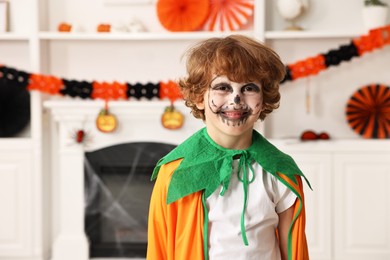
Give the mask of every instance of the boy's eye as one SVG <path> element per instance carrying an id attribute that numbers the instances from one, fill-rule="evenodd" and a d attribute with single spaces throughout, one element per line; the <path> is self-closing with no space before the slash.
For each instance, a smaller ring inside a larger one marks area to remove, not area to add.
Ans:
<path id="1" fill-rule="evenodd" d="M 243 86 L 242 90 L 243 94 L 245 92 L 252 92 L 256 93 L 260 92 L 260 88 L 256 85 L 252 83 L 249 84 L 244 86 Z"/>
<path id="2" fill-rule="evenodd" d="M 221 83 L 223 84 L 218 84 L 212 87 L 213 91 L 214 90 L 225 92 L 231 92 L 232 90 L 231 86 L 225 83 Z"/>

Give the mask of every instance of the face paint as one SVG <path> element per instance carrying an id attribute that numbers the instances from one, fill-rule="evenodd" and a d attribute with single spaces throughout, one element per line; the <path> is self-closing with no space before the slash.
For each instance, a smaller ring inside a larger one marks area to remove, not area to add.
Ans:
<path id="1" fill-rule="evenodd" d="M 234 99 L 234 103 L 237 104 L 239 104 L 241 101 L 241 99 L 239 95 L 237 95 Z"/>
<path id="2" fill-rule="evenodd" d="M 239 126 L 247 121 L 248 117 L 254 116 L 258 117 L 262 107 L 262 98 L 260 84 L 251 82 L 249 83 L 238 83 L 230 81 L 226 76 L 218 76 L 213 80 L 208 93 L 208 105 L 211 111 L 219 117 L 223 122 L 229 126 Z"/>

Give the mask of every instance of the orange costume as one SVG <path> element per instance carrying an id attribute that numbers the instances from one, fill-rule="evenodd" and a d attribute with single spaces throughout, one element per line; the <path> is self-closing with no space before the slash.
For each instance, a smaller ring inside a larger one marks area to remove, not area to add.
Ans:
<path id="1" fill-rule="evenodd" d="M 301 176 L 304 177 L 294 161 L 287 155 L 281 152 L 254 130 L 253 137 L 253 145 L 246 150 L 229 150 L 215 146 L 204 128 L 192 136 L 166 156 L 160 160 L 153 174 L 152 179 L 158 175 L 152 195 L 150 204 L 148 230 L 148 241 L 147 260 L 167 260 L 208 259 L 208 242 L 207 238 L 208 222 L 207 210 L 205 200 L 218 186 L 222 185 L 224 189 L 228 188 L 230 177 L 226 172 L 231 171 L 231 163 L 234 156 L 239 155 L 244 164 L 251 161 L 255 160 L 267 171 L 288 187 L 297 197 L 294 206 L 294 215 L 288 236 L 288 260 L 309 260 L 305 231 L 305 216 L 304 197 Z M 214 169 L 218 169 L 215 174 L 202 174 L 206 170 Z"/>

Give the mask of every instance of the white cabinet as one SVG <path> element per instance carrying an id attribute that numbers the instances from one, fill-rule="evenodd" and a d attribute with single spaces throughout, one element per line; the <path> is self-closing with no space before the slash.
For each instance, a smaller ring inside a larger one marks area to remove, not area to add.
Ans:
<path id="1" fill-rule="evenodd" d="M 0 259 L 9 259 L 6 257 L 18 257 L 31 256 L 33 250 L 32 231 L 34 219 L 32 214 L 33 204 L 33 196 L 31 184 L 32 180 L 32 159 L 31 152 L 27 150 L 9 151 L 0 150 L 0 203 L 1 207 L 0 222 Z"/>
<path id="2" fill-rule="evenodd" d="M 373 140 L 353 140 L 301 142 L 279 141 L 274 141 L 275 145 L 292 156 L 312 185 L 313 191 L 305 186 L 305 194 L 307 221 L 306 228 L 309 247 L 310 259 L 315 260 L 363 260 L 370 259 L 381 260 L 390 259 L 390 156 L 390 142 Z"/>
<path id="3" fill-rule="evenodd" d="M 334 221 L 334 232 L 335 260 L 347 259 L 364 260 L 369 259 L 382 260 L 386 260 L 390 259 L 390 163 L 390 153 L 388 152 L 367 154 L 362 152 L 360 153 L 352 153 L 338 154 L 334 156 L 334 185 L 335 191 L 334 206 L 335 210 Z"/>

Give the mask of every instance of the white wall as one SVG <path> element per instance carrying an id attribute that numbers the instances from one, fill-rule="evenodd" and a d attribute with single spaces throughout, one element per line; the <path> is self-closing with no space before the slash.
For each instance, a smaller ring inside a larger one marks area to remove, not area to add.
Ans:
<path id="1" fill-rule="evenodd" d="M 281 138 L 298 137 L 303 130 L 327 131 L 333 138 L 360 138 L 347 125 L 344 114 L 345 104 L 352 93 L 361 86 L 374 82 L 390 84 L 390 79 L 387 75 L 388 60 L 390 55 L 389 48 L 387 47 L 373 53 L 333 67 L 317 76 L 299 80 L 282 85 L 282 106 L 266 120 L 266 134 L 273 138 Z M 180 60 L 182 53 L 192 41 L 167 41 L 156 42 L 113 42 L 109 44 L 105 42 L 54 42 L 49 44 L 50 52 L 50 69 L 48 73 L 77 79 L 122 80 L 131 82 L 162 81 L 179 77 L 185 74 L 184 65 Z M 101 1 L 84 0 L 80 1 L 73 0 L 63 1 L 50 1 L 49 30 L 55 30 L 58 22 L 65 21 L 78 25 L 90 31 L 100 22 L 108 22 L 114 24 L 122 23 L 134 17 L 140 20 L 150 31 L 165 32 L 158 20 L 154 3 L 143 5 L 106 5 Z M 327 31 L 358 32 L 363 33 L 363 23 L 361 19 L 361 9 L 364 1 L 348 0 L 341 1 L 334 0 L 326 1 L 310 0 L 308 12 L 298 21 L 307 30 Z M 325 53 L 331 49 L 337 49 L 340 45 L 349 43 L 351 38 L 325 39 L 273 40 L 267 41 L 280 55 L 283 61 L 287 64 L 321 53 Z M 266 28 L 270 30 L 281 30 L 285 23 L 278 14 L 273 1 L 266 1 Z M 310 87 L 311 111 L 307 113 L 305 105 L 305 88 Z"/>
<path id="2" fill-rule="evenodd" d="M 336 66 L 332 66 L 315 76 L 291 81 L 281 85 L 281 92 L 282 96 L 280 108 L 273 113 L 267 122 L 267 132 L 272 133 L 272 137 L 277 138 L 295 137 L 299 136 L 301 132 L 307 129 L 312 129 L 318 132 L 325 131 L 329 133 L 332 137 L 341 138 L 359 138 L 360 136 L 354 133 L 347 124 L 345 117 L 345 105 L 352 94 L 360 87 L 373 83 L 383 83 L 390 87 L 390 76 L 389 72 L 390 62 L 390 46 L 385 47 L 385 48 L 371 52 L 360 57 L 356 57 L 348 62 L 343 62 Z M 287 65 L 303 58 L 314 56 L 320 53 L 325 53 L 331 49 L 336 49 L 341 45 L 349 44 L 351 39 L 348 38 L 329 40 L 285 40 L 271 43 L 278 52 Z M 306 88 L 310 89 L 311 108 L 310 113 L 307 113 L 305 100 Z"/>
<path id="3" fill-rule="evenodd" d="M 388 73 L 390 50 L 388 46 L 385 48 L 330 68 L 316 76 L 287 83 L 281 86 L 282 98 L 281 107 L 266 119 L 266 132 L 269 137 L 276 138 L 298 137 L 303 130 L 310 129 L 327 132 L 334 138 L 361 138 L 347 126 L 344 114 L 345 104 L 354 91 L 367 84 L 376 82 L 390 85 L 390 77 Z M 43 73 L 76 80 L 93 80 L 137 82 L 154 82 L 175 79 L 185 75 L 184 63 L 181 59 L 183 53 L 194 40 L 126 41 L 109 41 L 49 40 L 42 52 L 47 52 L 47 60 L 43 62 Z M 156 12 L 156 0 L 147 0 L 148 4 L 134 5 L 130 4 L 110 5 L 105 3 L 113 0 L 45 0 L 46 4 L 40 9 L 41 31 L 55 31 L 59 22 L 68 22 L 87 31 L 94 31 L 98 23 L 106 22 L 114 25 L 127 22 L 134 18 L 139 19 L 150 32 L 167 32 L 159 23 Z M 309 0 L 309 10 L 298 22 L 306 29 L 312 31 L 329 31 L 350 32 L 364 33 L 361 12 L 363 1 L 349 0 L 330 0 L 326 1 Z M 343 44 L 347 44 L 353 39 L 348 36 L 343 38 L 288 39 L 267 40 L 266 42 L 279 53 L 284 63 L 288 64 L 337 48 Z M 28 70 L 30 64 L 27 42 L 0 42 L 0 63 Z M 281 30 L 285 23 L 277 13 L 274 1 L 266 0 L 266 30 Z M 23 15 L 28 18 L 30 13 L 12 13 L 12 29 L 18 31 L 28 30 L 30 24 L 24 23 L 23 29 L 20 23 Z M 311 111 L 307 114 L 305 106 L 305 89 L 309 85 L 311 96 Z M 26 0 L 13 0 L 10 8 L 23 5 L 30 6 Z M 121 0 L 130 3 L 137 0 Z"/>

